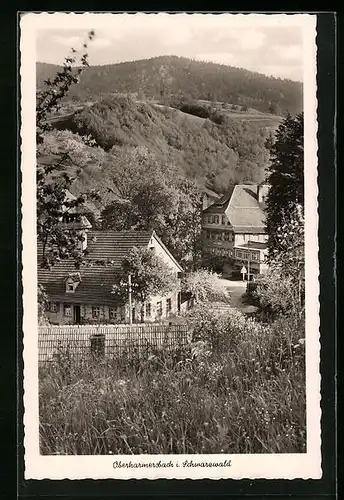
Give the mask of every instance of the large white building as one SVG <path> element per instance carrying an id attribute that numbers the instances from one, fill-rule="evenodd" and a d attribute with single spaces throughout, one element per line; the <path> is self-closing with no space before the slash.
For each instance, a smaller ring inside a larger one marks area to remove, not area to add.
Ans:
<path id="1" fill-rule="evenodd" d="M 205 209 L 202 214 L 202 245 L 204 258 L 216 256 L 221 265 L 223 272 L 240 272 L 245 263 L 249 266 L 252 274 L 261 274 L 266 270 L 267 236 L 265 222 L 265 200 L 269 186 L 265 184 L 254 185 L 248 184 L 235 185 L 232 195 L 226 195 Z"/>

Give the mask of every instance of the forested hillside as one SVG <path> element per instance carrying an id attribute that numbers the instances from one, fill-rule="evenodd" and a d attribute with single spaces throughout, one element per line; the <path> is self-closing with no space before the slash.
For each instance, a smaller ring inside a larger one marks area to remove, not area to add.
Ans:
<path id="1" fill-rule="evenodd" d="M 297 82 L 269 77 L 243 69 L 208 62 L 204 62 L 173 56 L 163 56 L 150 59 L 109 65 L 88 67 L 83 73 L 79 84 L 72 87 L 68 98 L 83 101 L 96 101 L 107 95 L 120 92 L 133 94 L 139 100 L 156 99 L 167 104 L 177 96 L 197 100 L 220 101 L 236 105 L 246 106 L 260 111 L 284 115 L 288 112 L 292 114 L 302 111 L 302 84 Z M 38 88 L 42 87 L 46 79 L 55 75 L 59 67 L 38 62 L 37 67 L 37 84 Z"/>
<path id="2" fill-rule="evenodd" d="M 63 173 L 74 178 L 70 189 L 76 197 L 85 193 L 100 226 L 122 231 L 126 229 L 156 230 L 168 247 L 186 268 L 197 267 L 200 258 L 201 204 L 201 192 L 206 186 L 220 194 L 229 191 L 238 183 L 258 183 L 264 180 L 268 161 L 268 151 L 265 144 L 282 120 L 282 114 L 299 108 L 301 96 L 301 84 L 269 78 L 243 70 L 171 57 L 163 57 L 145 61 L 98 67 L 87 67 L 82 74 L 80 83 L 73 85 L 56 112 L 45 117 L 51 129 L 44 129 L 43 140 L 38 149 L 38 164 L 59 164 L 54 170 L 63 179 Z M 38 64 L 37 80 L 39 93 L 45 79 L 54 77 L 59 67 Z M 96 199 L 88 197 L 94 189 L 101 196 Z"/>
<path id="3" fill-rule="evenodd" d="M 234 120 L 216 110 L 209 118 L 202 118 L 167 107 L 135 101 L 127 96 L 114 96 L 54 121 L 54 126 L 60 130 L 67 129 L 78 135 L 91 136 L 100 148 L 106 152 L 105 156 L 111 160 L 113 154 L 120 155 L 120 151 L 134 150 L 138 147 L 145 148 L 156 160 L 173 166 L 173 170 L 177 169 L 182 177 L 195 181 L 200 187 L 205 185 L 219 192 L 224 192 L 236 183 L 247 181 L 262 182 L 268 157 L 264 143 L 268 135 L 268 128 L 255 121 Z M 108 176 L 110 171 L 106 170 L 103 175 Z"/>

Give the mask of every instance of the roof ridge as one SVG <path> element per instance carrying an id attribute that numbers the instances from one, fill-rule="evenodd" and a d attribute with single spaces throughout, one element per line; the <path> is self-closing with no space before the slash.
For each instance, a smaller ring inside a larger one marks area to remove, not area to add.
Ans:
<path id="1" fill-rule="evenodd" d="M 95 229 L 91 231 L 93 232 L 102 233 L 124 234 L 128 233 L 143 234 L 153 234 L 154 231 L 152 230 L 123 230 L 103 229 Z"/>
<path id="2" fill-rule="evenodd" d="M 241 209 L 247 209 L 256 210 L 260 210 L 262 209 L 258 206 L 246 206 L 232 205 L 232 208 Z"/>

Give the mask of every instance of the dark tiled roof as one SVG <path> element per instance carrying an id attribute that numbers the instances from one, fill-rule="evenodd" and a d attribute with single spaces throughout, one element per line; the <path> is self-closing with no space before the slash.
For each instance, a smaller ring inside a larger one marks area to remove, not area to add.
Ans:
<path id="1" fill-rule="evenodd" d="M 92 203 L 93 202 L 88 200 L 83 203 L 76 206 L 68 209 L 68 213 L 73 214 L 84 214 L 86 215 L 91 213 L 92 214 L 97 218 L 99 218 L 100 214 L 100 212 L 98 208 Z M 66 190 L 66 193 L 65 200 L 69 202 L 70 201 L 74 201 L 78 198 L 72 194 L 69 190 Z"/>
<path id="2" fill-rule="evenodd" d="M 214 214 L 212 213 L 218 214 L 222 214 L 226 213 L 226 210 L 228 206 L 228 199 L 222 203 L 221 200 L 211 205 L 206 209 L 202 212 L 205 214 Z"/>
<path id="3" fill-rule="evenodd" d="M 207 188 L 203 188 L 202 192 L 205 194 L 206 194 L 210 197 L 215 199 L 219 199 L 221 198 L 220 195 L 213 191 Z"/>
<path id="4" fill-rule="evenodd" d="M 113 268 L 120 269 L 122 260 L 133 247 L 147 247 L 150 240 L 153 235 L 153 231 L 122 231 L 120 232 L 108 230 L 110 231 L 90 231 L 88 234 L 87 258 L 94 260 L 108 259 L 113 261 Z"/>
<path id="5" fill-rule="evenodd" d="M 81 216 L 79 215 L 77 219 L 73 221 L 65 223 L 62 223 L 61 226 L 77 230 L 84 229 L 91 229 L 92 227 L 91 223 L 89 221 L 86 216 L 82 215 Z"/>
<path id="6" fill-rule="evenodd" d="M 43 269 L 41 265 L 41 247 L 38 245 L 38 282 L 43 285 L 52 301 L 58 301 L 99 305 L 115 305 L 115 298 L 111 293 L 113 285 L 118 277 L 122 260 L 133 247 L 147 247 L 154 232 L 126 231 L 122 232 L 108 231 L 88 231 L 87 259 L 91 261 L 111 261 L 111 265 L 102 265 L 82 266 L 80 270 L 81 280 L 74 293 L 66 293 L 65 279 L 76 270 L 72 260 L 63 260 L 55 264 L 51 270 Z"/>

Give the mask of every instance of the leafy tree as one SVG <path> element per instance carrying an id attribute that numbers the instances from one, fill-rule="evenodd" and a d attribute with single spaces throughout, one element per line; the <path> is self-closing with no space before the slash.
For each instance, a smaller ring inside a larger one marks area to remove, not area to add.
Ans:
<path id="1" fill-rule="evenodd" d="M 201 219 L 202 205 L 200 192 L 194 182 L 186 180 L 180 180 L 176 183 L 175 194 L 176 202 L 171 207 L 162 236 L 175 257 L 179 260 L 185 269 L 195 269 L 200 266 L 201 256 Z"/>
<path id="2" fill-rule="evenodd" d="M 133 302 L 141 306 L 141 315 L 143 318 L 143 308 L 146 301 L 152 296 L 159 295 L 163 296 L 167 294 L 177 287 L 178 281 L 176 276 L 168 265 L 150 249 L 134 247 L 122 261 L 121 272 L 122 277 L 118 282 L 114 284 L 112 293 L 116 296 L 120 303 L 124 304 L 128 302 L 128 287 L 127 276 L 131 274 L 132 290 L 132 298 Z"/>
<path id="3" fill-rule="evenodd" d="M 206 269 L 199 269 L 185 275 L 182 281 L 182 290 L 186 293 L 190 294 L 196 303 L 212 301 L 229 302 L 229 296 L 220 282 L 220 276 L 216 273 Z"/>
<path id="4" fill-rule="evenodd" d="M 109 176 L 116 187 L 119 195 L 124 199 L 131 200 L 137 194 L 139 189 L 144 185 L 154 181 L 166 175 L 162 165 L 150 151 L 146 147 L 140 146 L 135 147 L 129 146 L 117 147 L 110 149 L 109 164 L 107 170 Z"/>
<path id="5" fill-rule="evenodd" d="M 88 65 L 87 42 L 82 45 L 85 51 L 77 60 L 78 52 L 73 48 L 70 57 L 66 57 L 62 68 L 53 79 L 49 78 L 45 81 L 45 89 L 37 91 L 36 108 L 37 172 L 37 235 L 43 246 L 43 265 L 49 267 L 59 260 L 65 258 L 72 257 L 77 261 L 81 259 L 80 241 L 82 237 L 68 226 L 61 224 L 66 213 L 87 201 L 87 196 L 96 197 L 96 193 L 89 193 L 80 196 L 76 199 L 70 200 L 66 197 L 66 192 L 71 186 L 74 179 L 66 171 L 60 172 L 68 163 L 72 162 L 71 153 L 68 149 L 57 154 L 53 161 L 47 163 L 43 161 L 47 151 L 46 137 L 51 125 L 49 119 L 53 113 L 57 111 L 62 101 L 68 93 L 73 84 L 78 83 L 80 75 Z M 91 30 L 88 34 L 88 40 L 92 40 L 95 34 Z M 89 143 L 89 138 L 85 137 L 85 142 Z"/>
<path id="6" fill-rule="evenodd" d="M 276 102 L 272 102 L 269 106 L 269 112 L 272 114 L 277 115 L 281 115 L 282 110 L 281 109 L 280 105 Z"/>
<path id="7" fill-rule="evenodd" d="M 288 216 L 288 220 L 277 229 L 276 238 L 278 245 L 278 249 L 270 259 L 269 270 L 267 274 L 260 279 L 258 286 L 254 294 L 263 310 L 273 315 L 284 314 L 282 315 L 291 314 L 302 317 L 304 310 L 305 278 L 304 237 L 304 220 L 302 208 L 300 205 Z"/>
<path id="8" fill-rule="evenodd" d="M 108 230 L 109 229 L 120 231 L 128 230 L 136 228 L 138 219 L 137 214 L 133 206 L 130 201 L 115 200 L 105 207 L 101 214 L 101 223 L 102 229 Z"/>
<path id="9" fill-rule="evenodd" d="M 193 267 L 197 266 L 200 256 L 201 212 L 201 200 L 199 191 L 193 182 L 181 179 L 174 179 L 174 185 L 167 185 L 161 176 L 156 179 L 151 180 L 139 177 L 140 186 L 136 186 L 132 197 L 127 203 L 113 202 L 104 209 L 101 215 L 103 228 L 118 230 L 128 229 L 149 230 L 155 230 L 175 257 L 186 267 Z"/>
<path id="10" fill-rule="evenodd" d="M 295 116 L 288 115 L 276 132 L 276 139 L 273 144 L 269 143 L 271 164 L 268 169 L 267 182 L 270 186 L 269 192 L 266 199 L 267 209 L 267 229 L 269 236 L 269 251 L 271 257 L 275 252 L 281 250 L 281 241 L 277 235 L 278 228 L 288 224 L 291 218 L 294 217 L 297 207 L 303 207 L 304 203 L 304 147 L 303 114 L 299 114 Z"/>

